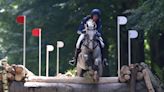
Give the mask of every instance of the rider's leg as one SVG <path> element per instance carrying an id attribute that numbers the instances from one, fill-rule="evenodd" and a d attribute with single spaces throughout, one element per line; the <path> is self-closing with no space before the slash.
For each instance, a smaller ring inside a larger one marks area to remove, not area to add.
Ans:
<path id="1" fill-rule="evenodd" d="M 76 48 L 79 49 L 80 49 L 80 47 L 81 43 L 85 36 L 85 34 L 81 34 L 78 39 L 76 44 Z"/>
<path id="2" fill-rule="evenodd" d="M 73 62 L 75 66 L 77 63 L 78 54 L 79 54 L 81 50 L 80 51 L 82 40 L 83 40 L 85 35 L 83 34 L 81 34 L 78 39 L 76 45 L 75 53 L 72 61 L 71 62 L 72 64 Z"/>
<path id="3" fill-rule="evenodd" d="M 108 65 L 107 60 L 107 58 L 106 60 L 104 53 L 105 55 L 104 51 L 105 53 L 104 49 L 105 45 L 101 36 L 100 38 L 99 36 L 99 40 L 101 49 L 102 59 L 105 66 L 107 66 Z"/>
<path id="4" fill-rule="evenodd" d="M 99 37 L 99 40 L 101 49 L 102 59 L 104 59 L 104 48 L 105 44 L 104 43 L 102 37 Z"/>
<path id="5" fill-rule="evenodd" d="M 78 64 L 77 63 L 78 56 L 81 50 L 76 48 L 75 51 L 74 56 L 73 60 L 74 58 L 74 65 Z"/>

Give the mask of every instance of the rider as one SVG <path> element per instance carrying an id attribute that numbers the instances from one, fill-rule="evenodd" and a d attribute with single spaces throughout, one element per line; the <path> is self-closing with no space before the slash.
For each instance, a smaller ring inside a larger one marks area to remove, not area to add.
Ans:
<path id="1" fill-rule="evenodd" d="M 104 46 L 103 39 L 101 37 L 101 32 L 102 26 L 100 17 L 101 15 L 101 11 L 98 9 L 93 9 L 91 12 L 91 14 L 83 18 L 83 20 L 82 20 L 77 32 L 80 36 L 77 41 L 76 46 L 75 54 L 73 58 L 74 59 L 70 61 L 70 63 L 76 65 L 78 56 L 79 52 L 80 54 L 81 48 L 80 50 L 82 41 L 84 39 L 85 35 L 86 28 L 85 27 L 87 26 L 85 26 L 88 20 L 92 19 L 95 23 L 96 25 L 97 34 L 99 38 L 98 40 L 99 40 L 101 47 L 100 45 L 101 49 L 102 59 L 104 59 L 103 50 Z"/>

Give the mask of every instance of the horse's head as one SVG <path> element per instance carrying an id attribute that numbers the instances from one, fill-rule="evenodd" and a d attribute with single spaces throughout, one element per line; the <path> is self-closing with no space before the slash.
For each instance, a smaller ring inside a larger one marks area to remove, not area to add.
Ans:
<path id="1" fill-rule="evenodd" d="M 89 49 L 92 51 L 95 47 L 95 43 L 96 39 L 97 35 L 96 37 L 97 32 L 95 28 L 96 28 L 96 25 L 94 21 L 92 20 L 91 20 L 87 21 L 86 35 L 85 36 L 86 41 L 86 45 L 88 48 Z"/>

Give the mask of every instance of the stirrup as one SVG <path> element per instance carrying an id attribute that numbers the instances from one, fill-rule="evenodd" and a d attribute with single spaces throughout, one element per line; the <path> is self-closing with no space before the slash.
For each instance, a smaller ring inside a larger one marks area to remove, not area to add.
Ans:
<path id="1" fill-rule="evenodd" d="M 75 66 L 75 61 L 76 63 L 75 59 L 71 60 L 70 59 L 69 63 L 71 66 Z"/>
<path id="2" fill-rule="evenodd" d="M 106 58 L 103 58 L 103 62 L 105 66 L 108 66 L 110 64 L 108 63 Z"/>

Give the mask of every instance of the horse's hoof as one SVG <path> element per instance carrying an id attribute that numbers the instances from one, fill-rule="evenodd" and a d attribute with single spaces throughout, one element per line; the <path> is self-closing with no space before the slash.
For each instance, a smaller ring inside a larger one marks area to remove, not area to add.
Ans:
<path id="1" fill-rule="evenodd" d="M 98 82 L 99 80 L 98 72 L 96 71 L 94 71 L 94 75 L 93 78 L 95 82 Z"/>

